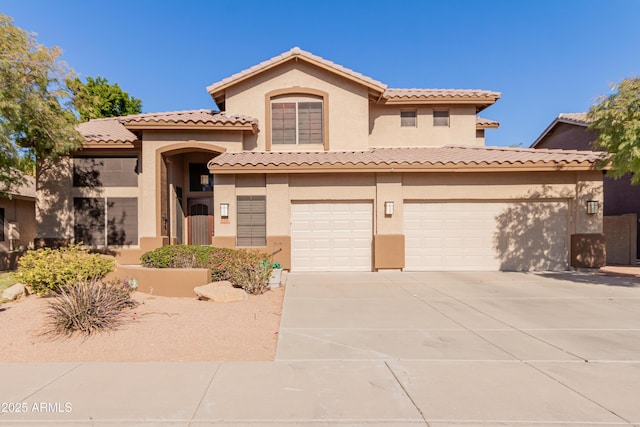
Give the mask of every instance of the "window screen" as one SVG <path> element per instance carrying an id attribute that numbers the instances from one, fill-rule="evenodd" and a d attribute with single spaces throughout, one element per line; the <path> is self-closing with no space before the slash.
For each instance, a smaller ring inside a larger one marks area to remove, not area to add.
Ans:
<path id="1" fill-rule="evenodd" d="M 237 196 L 237 246 L 266 246 L 266 196 Z"/>
<path id="2" fill-rule="evenodd" d="M 76 244 L 81 242 L 87 245 L 104 245 L 105 239 L 105 205 L 104 198 L 74 198 L 74 236 Z"/>
<path id="3" fill-rule="evenodd" d="M 416 111 L 402 111 L 400 112 L 401 122 L 401 127 L 416 127 L 416 123 L 417 113 Z"/>
<path id="4" fill-rule="evenodd" d="M 272 103 L 272 143 L 277 144 L 296 144 L 296 103 L 281 103 Z"/>
<path id="5" fill-rule="evenodd" d="M 434 110 L 433 113 L 433 121 L 434 119 L 433 125 L 436 126 L 449 126 L 449 111 L 447 110 Z"/>
<path id="6" fill-rule="evenodd" d="M 136 187 L 138 184 L 138 159 L 135 155 L 128 157 L 77 157 L 73 158 L 73 185 L 76 187 Z"/>
<path id="7" fill-rule="evenodd" d="M 74 234 L 75 242 L 91 246 L 98 246 L 111 245 L 115 246 L 130 245 L 138 245 L 138 198 L 101 198 L 74 198 Z"/>
<path id="8" fill-rule="evenodd" d="M 323 144 L 323 102 L 319 101 L 297 101 L 295 102 L 273 102 L 271 105 L 271 139 L 273 144 Z"/>
<path id="9" fill-rule="evenodd" d="M 138 204 L 137 198 L 107 198 L 107 245 L 138 245 Z"/>
<path id="10" fill-rule="evenodd" d="M 5 210 L 4 208 L 0 208 L 0 241 L 4 241 L 5 239 Z"/>

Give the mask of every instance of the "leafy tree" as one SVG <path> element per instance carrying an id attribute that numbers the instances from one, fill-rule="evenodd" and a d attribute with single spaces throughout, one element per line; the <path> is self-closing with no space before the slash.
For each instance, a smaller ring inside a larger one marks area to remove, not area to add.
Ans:
<path id="1" fill-rule="evenodd" d="M 74 74 L 60 59 L 61 51 L 58 47 L 48 48 L 38 44 L 34 35 L 13 25 L 13 19 L 0 13 L 0 194 L 8 194 L 15 185 L 19 184 L 21 177 L 13 171 L 32 167 L 35 161 L 53 160 L 81 146 L 82 138 L 75 129 L 76 119 L 72 109 L 70 93 L 65 82 Z"/>
<path id="2" fill-rule="evenodd" d="M 614 93 L 607 97 L 602 97 L 590 108 L 588 117 L 591 121 L 589 128 L 598 135 L 594 145 L 611 153 L 610 161 L 612 166 L 611 175 L 615 177 L 620 177 L 627 173 L 633 173 L 632 183 L 640 185 L 640 77 L 625 79 L 612 87 Z"/>
<path id="3" fill-rule="evenodd" d="M 73 93 L 74 103 L 82 121 L 85 121 L 96 118 L 121 116 L 131 114 L 137 114 L 142 112 L 142 101 L 134 97 L 130 97 L 128 93 L 123 91 L 117 83 L 110 85 L 107 79 L 99 76 L 95 78 L 88 76 L 84 84 L 80 79 L 76 77 L 69 82 L 69 86 Z"/>

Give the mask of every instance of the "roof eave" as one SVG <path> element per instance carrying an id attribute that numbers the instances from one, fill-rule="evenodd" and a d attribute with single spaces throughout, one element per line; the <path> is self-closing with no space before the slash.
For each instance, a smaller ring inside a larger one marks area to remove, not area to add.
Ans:
<path id="1" fill-rule="evenodd" d="M 386 85 L 377 85 L 352 75 L 341 70 L 330 66 L 314 59 L 299 55 L 292 55 L 278 61 L 263 67 L 252 72 L 223 84 L 215 83 L 211 85 L 207 86 L 207 90 L 210 95 L 216 104 L 220 104 L 224 99 L 226 90 L 231 87 L 290 61 L 302 60 L 354 82 L 362 85 L 377 93 L 382 94 L 387 89 Z"/>
<path id="2" fill-rule="evenodd" d="M 589 124 L 582 122 L 557 117 L 538 137 L 530 146 L 529 148 L 537 148 L 538 144 L 542 142 L 547 135 L 547 134 L 551 132 L 555 126 L 556 126 L 560 123 L 564 123 L 574 125 L 585 127 L 589 127 Z"/>
<path id="3" fill-rule="evenodd" d="M 494 129 L 499 128 L 500 124 L 496 122 L 497 123 L 485 124 L 476 124 L 476 129 Z"/>
<path id="4" fill-rule="evenodd" d="M 257 124 L 247 123 L 240 124 L 236 123 L 215 124 L 205 123 L 182 123 L 160 122 L 136 122 L 134 123 L 127 123 L 123 125 L 129 130 L 209 130 L 236 131 L 249 131 L 255 134 L 258 130 Z"/>
<path id="5" fill-rule="evenodd" d="M 82 149 L 103 148 L 135 148 L 134 141 L 107 140 L 101 141 L 87 141 L 85 140 L 82 144 Z"/>
<path id="6" fill-rule="evenodd" d="M 453 172 L 457 173 L 476 172 L 537 172 L 560 171 L 590 171 L 607 169 L 599 167 L 594 162 L 549 163 L 535 162 L 515 164 L 484 163 L 476 164 L 436 164 L 432 165 L 397 163 L 369 165 L 360 163 L 356 164 L 304 164 L 278 165 L 274 164 L 244 165 L 222 165 L 208 164 L 209 169 L 212 174 L 258 173 L 325 173 L 329 171 L 333 173 L 392 172 L 415 173 Z"/>

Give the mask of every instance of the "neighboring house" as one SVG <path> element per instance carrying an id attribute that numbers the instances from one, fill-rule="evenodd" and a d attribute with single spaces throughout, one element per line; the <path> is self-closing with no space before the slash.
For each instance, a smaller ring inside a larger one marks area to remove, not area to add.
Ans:
<path id="1" fill-rule="evenodd" d="M 590 257 L 602 250 L 602 213 L 587 214 L 586 201 L 602 202 L 602 173 L 595 169 L 598 153 L 484 147 L 484 129 L 497 128 L 499 123 L 476 116 L 499 99 L 500 93 L 483 90 L 427 89 L 390 89 L 385 84 L 307 52 L 296 48 L 209 86 L 207 90 L 221 111 L 193 110 L 92 120 L 78 127 L 85 138 L 84 148 L 42 176 L 39 194 L 39 236 L 48 242 L 73 240 L 115 249 L 122 263 L 136 263 L 141 253 L 162 245 L 186 243 L 264 249 L 274 254 L 274 259 L 292 271 L 455 270 L 564 270 L 571 265 L 594 264 Z"/>
<path id="2" fill-rule="evenodd" d="M 23 176 L 24 180 L 11 192 L 10 197 L 0 197 L 0 270 L 14 269 L 20 250 L 25 249 L 32 246 L 36 233 L 35 204 L 36 193 L 35 188 L 35 179 L 29 176 Z"/>
<path id="3" fill-rule="evenodd" d="M 603 213 L 605 217 L 632 214 L 636 215 L 635 224 L 624 225 L 628 222 L 625 218 L 622 222 L 627 232 L 635 235 L 635 243 L 630 250 L 636 254 L 630 257 L 620 256 L 614 252 L 620 251 L 620 240 L 622 236 L 613 236 L 607 240 L 608 252 L 608 259 L 615 263 L 635 263 L 636 258 L 640 258 L 640 236 L 637 232 L 638 226 L 637 222 L 640 217 L 640 185 L 631 185 L 631 175 L 627 174 L 619 179 L 615 179 L 605 175 L 603 181 L 604 200 Z M 597 137 L 595 133 L 588 129 L 590 122 L 586 113 L 565 113 L 559 115 L 534 142 L 530 147 L 534 148 L 576 150 L 593 150 L 592 144 Z"/>

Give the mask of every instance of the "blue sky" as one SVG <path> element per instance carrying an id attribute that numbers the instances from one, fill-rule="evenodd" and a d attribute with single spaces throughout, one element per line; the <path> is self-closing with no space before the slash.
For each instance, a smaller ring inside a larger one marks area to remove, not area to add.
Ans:
<path id="1" fill-rule="evenodd" d="M 17 26 L 37 34 L 40 44 L 62 47 L 64 59 L 80 76 L 104 76 L 143 101 L 144 112 L 166 111 L 215 107 L 204 87 L 296 46 L 395 87 L 482 89 L 502 91 L 502 98 L 480 115 L 501 122 L 501 129 L 487 131 L 487 145 L 529 145 L 559 113 L 586 111 L 598 96 L 610 93 L 609 84 L 640 74 L 640 0 L 436 1 L 276 1 L 204 1 L 121 0 L 95 1 L 1 0 L 0 12 L 12 16 Z"/>

